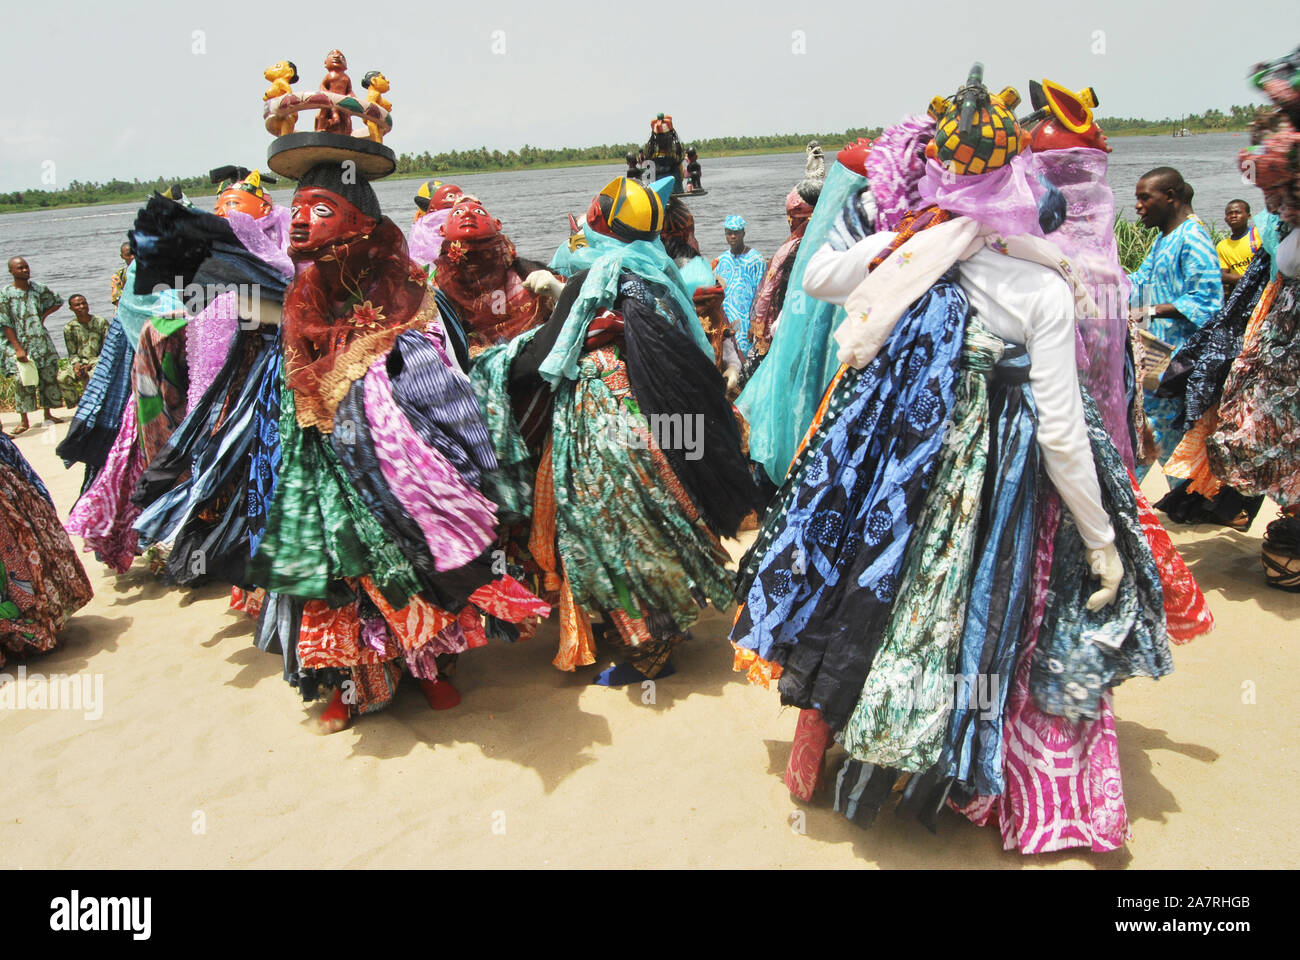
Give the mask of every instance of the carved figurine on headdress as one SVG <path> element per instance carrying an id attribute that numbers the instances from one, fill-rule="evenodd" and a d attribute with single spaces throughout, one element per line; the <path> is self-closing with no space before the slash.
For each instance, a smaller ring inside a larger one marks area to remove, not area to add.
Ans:
<path id="1" fill-rule="evenodd" d="M 362 86 L 368 90 L 367 102 L 376 104 L 385 110 L 391 110 L 392 105 L 383 95 L 390 90 L 390 83 L 383 73 L 376 71 L 369 71 L 363 77 Z M 369 130 L 369 139 L 376 142 L 382 142 L 383 135 L 377 123 L 367 120 L 366 125 Z"/>
<path id="2" fill-rule="evenodd" d="M 299 81 L 295 63 L 285 60 L 273 64 L 264 71 L 264 78 L 272 84 L 264 93 L 263 100 L 267 101 L 292 92 L 291 84 Z M 278 130 L 271 131 L 277 135 L 293 133 L 296 125 L 296 115 L 290 115 L 279 120 Z"/>
<path id="3" fill-rule="evenodd" d="M 346 74 L 347 66 L 346 58 L 339 49 L 334 49 L 327 54 L 324 63 L 327 72 L 320 85 L 320 90 L 331 93 L 347 96 L 353 93 L 350 77 Z M 318 113 L 315 123 L 315 130 L 319 132 L 330 132 L 351 135 L 351 116 L 345 112 L 323 107 Z"/>

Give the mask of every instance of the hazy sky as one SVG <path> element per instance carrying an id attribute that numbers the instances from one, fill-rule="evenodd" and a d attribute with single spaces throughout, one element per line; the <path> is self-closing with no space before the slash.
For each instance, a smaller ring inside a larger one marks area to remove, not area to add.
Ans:
<path id="1" fill-rule="evenodd" d="M 386 141 L 397 152 L 570 146 L 643 140 L 655 112 L 671 112 L 685 141 L 713 136 L 838 130 L 884 124 L 924 110 L 933 94 L 952 94 L 975 59 L 983 60 L 990 87 L 1016 86 L 1027 99 L 1027 80 L 1045 76 L 1071 87 L 1094 86 L 1104 115 L 1162 117 L 1264 99 L 1244 79 L 1252 63 L 1283 54 L 1300 42 L 1300 4 L 1293 0 L 1222 3 L 1205 0 L 1130 0 L 877 3 L 753 0 L 745 3 L 534 0 L 481 0 L 454 3 L 293 3 L 213 4 L 41 0 L 8 6 L 0 40 L 0 70 L 7 101 L 0 118 L 0 191 L 66 184 L 72 180 L 194 175 L 223 163 L 263 164 L 268 141 L 261 115 L 264 67 L 283 58 L 297 63 L 302 91 L 319 85 L 326 51 L 341 46 L 357 91 L 365 71 L 380 68 L 392 82 L 394 129 Z"/>

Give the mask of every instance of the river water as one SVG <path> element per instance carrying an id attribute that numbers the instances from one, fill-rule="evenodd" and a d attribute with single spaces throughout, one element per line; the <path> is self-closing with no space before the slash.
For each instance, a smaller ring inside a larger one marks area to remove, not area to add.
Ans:
<path id="1" fill-rule="evenodd" d="M 92 312 L 110 316 L 110 277 L 120 264 L 117 250 L 133 223 L 138 203 L 4 215 L 0 219 L 0 254 L 4 260 L 21 255 L 29 261 L 33 278 L 48 285 L 66 299 L 75 292 L 87 295 Z M 597 191 L 625 168 L 621 164 L 468 175 L 452 178 L 459 186 L 479 197 L 493 215 L 499 217 L 521 256 L 546 262 L 568 234 L 567 214 L 580 218 Z M 724 250 L 722 219 L 736 212 L 747 219 L 746 241 L 768 257 L 788 234 L 784 213 L 784 197 L 803 174 L 803 154 L 774 154 L 703 161 L 703 182 L 709 194 L 690 201 L 702 253 L 711 258 Z M 1108 178 L 1124 216 L 1133 220 L 1132 191 L 1140 175 L 1159 164 L 1177 167 L 1196 190 L 1195 207 L 1205 221 L 1221 221 L 1226 202 L 1239 196 L 1260 210 L 1263 201 L 1257 189 L 1244 185 L 1234 163 L 1237 151 L 1248 144 L 1247 134 L 1221 133 L 1181 138 L 1157 136 L 1113 138 Z M 383 210 L 409 232 L 419 180 L 386 180 L 374 184 Z M 60 331 L 71 314 L 65 306 L 47 320 L 60 354 L 65 351 Z M 276 203 L 289 202 L 289 190 L 272 191 Z"/>

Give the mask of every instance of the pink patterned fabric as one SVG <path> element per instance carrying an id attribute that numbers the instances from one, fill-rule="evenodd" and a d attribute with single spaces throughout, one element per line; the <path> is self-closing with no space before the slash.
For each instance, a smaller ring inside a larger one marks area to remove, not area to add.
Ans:
<path id="1" fill-rule="evenodd" d="M 925 172 L 919 183 L 918 192 L 923 205 L 933 204 L 954 215 L 971 217 L 989 231 L 1012 237 L 1020 235 L 1044 236 L 1038 218 L 1037 201 L 1046 192 L 1032 173 L 1033 153 L 1027 149 L 1001 168 L 986 174 L 956 176 L 950 173 L 936 160 L 927 161 Z"/>
<path id="2" fill-rule="evenodd" d="M 214 298 L 204 310 L 191 320 L 185 327 L 186 348 L 189 376 L 187 399 L 187 410 L 192 410 L 215 379 L 226 359 L 230 345 L 239 329 L 238 291 L 230 290 Z"/>
<path id="3" fill-rule="evenodd" d="M 1124 382 L 1125 359 L 1129 337 L 1128 316 L 1129 280 L 1119 261 L 1114 231 L 1115 212 L 1114 195 L 1106 180 L 1107 154 L 1098 149 L 1076 148 L 1043 151 L 1033 155 L 1033 168 L 1061 192 L 1067 203 L 1067 220 L 1049 238 L 1069 260 L 1099 308 L 1098 317 L 1079 315 L 1076 358 L 1081 379 L 1097 404 L 1111 439 L 1127 467 L 1134 469 L 1134 454 L 1130 438 L 1127 395 Z"/>
<path id="4" fill-rule="evenodd" d="M 1039 712 L 1029 694 L 1030 665 L 1047 602 L 1053 543 L 1060 517 L 1060 499 L 1052 492 L 1044 506 L 1036 547 L 1029 615 L 1025 631 L 1025 641 L 1008 697 L 1004 718 L 1003 763 L 1007 791 L 1000 797 L 977 796 L 966 807 L 956 808 L 979 826 L 993 821 L 1000 826 L 1005 850 L 1018 849 L 1027 855 L 1083 846 L 1100 853 L 1120 849 L 1129 836 L 1113 713 L 1113 697 L 1108 691 L 1102 698 L 1100 715 L 1096 720 L 1076 723 Z"/>
<path id="5" fill-rule="evenodd" d="M 382 357 L 370 367 L 365 378 L 365 411 L 370 424 L 375 451 L 385 480 L 401 505 L 419 525 L 439 571 L 458 568 L 474 560 L 495 540 L 495 505 L 465 481 L 440 452 L 428 446 L 410 424 L 395 403 L 385 361 Z"/>
<path id="6" fill-rule="evenodd" d="M 936 126 L 934 119 L 927 115 L 909 117 L 885 130 L 873 143 L 864 163 L 865 171 L 878 211 L 876 230 L 893 231 L 906 213 L 923 207 L 918 188 L 926 169 L 925 146 L 933 138 Z"/>
<path id="7" fill-rule="evenodd" d="M 289 232 L 292 211 L 287 207 L 277 205 L 264 217 L 256 219 L 247 214 L 235 211 L 228 214 L 227 219 L 235 236 L 244 247 L 264 262 L 273 267 L 287 279 L 294 276 L 294 266 L 288 254 Z"/>
<path id="8" fill-rule="evenodd" d="M 99 553 L 103 561 L 117 573 L 125 573 L 131 566 L 138 551 L 138 537 L 132 525 L 142 510 L 130 503 L 130 496 L 145 467 L 137 442 L 138 426 L 135 397 L 132 393 L 124 411 L 121 428 L 110 450 L 103 468 L 75 505 L 66 524 L 67 532 L 84 538 L 86 551 Z"/>
<path id="9" fill-rule="evenodd" d="M 450 208 L 432 212 L 421 217 L 411 228 L 408 249 L 410 257 L 423 267 L 435 262 L 440 254 L 443 239 L 442 228 L 450 213 Z"/>

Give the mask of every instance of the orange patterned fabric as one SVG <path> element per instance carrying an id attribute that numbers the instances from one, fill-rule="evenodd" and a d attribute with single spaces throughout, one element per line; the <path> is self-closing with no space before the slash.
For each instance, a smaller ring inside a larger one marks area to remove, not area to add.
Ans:
<path id="1" fill-rule="evenodd" d="M 304 668 L 351 667 L 361 664 L 375 664 L 399 656 L 401 652 L 389 639 L 389 647 L 383 655 L 360 643 L 361 623 L 356 602 L 331 609 L 324 600 L 312 599 L 305 603 L 298 642 L 299 663 Z"/>
<path id="2" fill-rule="evenodd" d="M 1178 479 L 1191 480 L 1186 490 L 1212 500 L 1218 494 L 1224 484 L 1211 472 L 1205 440 L 1218 428 L 1219 420 L 1217 404 L 1212 407 L 1187 431 L 1164 468 L 1167 475 Z"/>
<path id="3" fill-rule="evenodd" d="M 405 607 L 396 610 L 387 602 L 378 588 L 370 577 L 362 577 L 361 583 L 372 600 L 383 615 L 391 634 L 395 636 L 405 653 L 412 653 L 423 647 L 456 619 L 451 614 L 433 604 L 418 594 L 414 595 Z"/>
<path id="4" fill-rule="evenodd" d="M 528 543 L 529 553 L 544 573 L 543 589 L 548 592 L 560 589 L 559 565 L 555 550 L 556 532 L 556 503 L 554 493 L 551 437 L 547 436 L 540 463 L 535 478 L 532 526 Z"/>
<path id="5" fill-rule="evenodd" d="M 256 619 L 266 598 L 266 592 L 264 588 L 256 588 L 251 591 L 247 591 L 237 586 L 232 586 L 230 608 L 237 611 L 244 612 L 247 616 Z"/>
<path id="6" fill-rule="evenodd" d="M 781 676 L 783 669 L 779 664 L 765 660 L 757 655 L 756 651 L 743 648 L 733 644 L 734 651 L 733 664 L 733 672 L 744 672 L 748 681 L 765 689 L 770 689 L 770 684 Z"/>
<path id="7" fill-rule="evenodd" d="M 575 602 L 568 579 L 564 577 L 559 588 L 560 643 L 552 665 L 563 671 L 572 672 L 579 666 L 592 665 L 596 660 L 594 636 L 587 616 Z"/>

